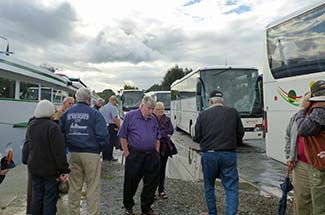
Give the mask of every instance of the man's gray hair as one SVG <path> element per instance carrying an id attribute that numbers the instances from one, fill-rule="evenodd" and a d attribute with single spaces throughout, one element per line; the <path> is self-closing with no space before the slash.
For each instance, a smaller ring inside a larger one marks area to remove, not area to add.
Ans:
<path id="1" fill-rule="evenodd" d="M 150 96 L 144 96 L 142 99 L 141 105 L 148 104 L 152 106 L 152 108 L 154 108 L 156 103 L 154 99 Z"/>
<path id="2" fill-rule="evenodd" d="M 105 103 L 105 100 L 101 98 L 99 98 L 98 97 L 97 102 L 101 103 Z"/>
<path id="3" fill-rule="evenodd" d="M 222 97 L 214 97 L 210 98 L 210 99 L 213 105 L 214 104 L 224 104 L 224 98 Z"/>
<path id="4" fill-rule="evenodd" d="M 76 94 L 76 98 L 77 102 L 87 102 L 91 100 L 91 93 L 90 89 L 86 88 L 81 88 L 77 90 Z"/>

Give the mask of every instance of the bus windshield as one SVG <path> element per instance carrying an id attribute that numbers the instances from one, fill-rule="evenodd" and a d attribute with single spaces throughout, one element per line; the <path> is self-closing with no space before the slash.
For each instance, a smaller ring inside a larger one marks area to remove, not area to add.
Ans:
<path id="1" fill-rule="evenodd" d="M 163 102 L 164 104 L 165 110 L 170 110 L 170 106 L 171 94 L 169 93 L 157 93 L 155 94 L 156 98 L 156 101 L 159 102 Z"/>
<path id="2" fill-rule="evenodd" d="M 262 115 L 262 107 L 260 87 L 258 85 L 258 71 L 255 69 L 214 69 L 212 70 L 205 70 L 201 71 L 201 76 L 205 86 L 205 94 L 204 107 L 208 107 L 208 94 L 213 90 L 219 90 L 223 93 L 226 106 L 236 108 L 242 117 L 249 117 L 253 115 Z"/>
<path id="3" fill-rule="evenodd" d="M 283 23 L 267 29 L 267 49 L 269 65 L 273 76 L 276 79 L 312 73 L 320 72 L 325 70 L 325 48 L 323 44 L 325 43 L 325 3 L 323 5 L 287 21 Z"/>
<path id="4" fill-rule="evenodd" d="M 126 110 L 136 109 L 140 106 L 141 100 L 144 95 L 145 94 L 141 91 L 124 91 L 122 95 L 123 102 L 122 100 L 123 109 Z"/>

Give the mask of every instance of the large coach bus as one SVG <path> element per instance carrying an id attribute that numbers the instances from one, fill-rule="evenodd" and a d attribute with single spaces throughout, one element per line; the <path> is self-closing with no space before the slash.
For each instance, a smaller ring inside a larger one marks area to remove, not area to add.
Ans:
<path id="1" fill-rule="evenodd" d="M 139 108 L 140 104 L 141 104 L 141 100 L 144 96 L 144 92 L 141 90 L 123 90 L 120 95 L 121 105 L 122 110 L 120 110 L 122 119 L 128 111 L 133 110 Z"/>
<path id="2" fill-rule="evenodd" d="M 78 86 L 66 76 L 59 75 L 41 67 L 33 65 L 25 61 L 20 60 L 12 56 L 9 51 L 0 52 L 0 135 L 1 139 L 0 146 L 0 157 L 6 154 L 6 152 L 9 148 L 13 149 L 15 154 L 14 159 L 18 165 L 21 161 L 21 150 L 25 137 L 27 122 L 32 116 L 37 103 L 41 100 L 46 99 L 52 102 L 59 108 L 62 104 L 65 97 L 69 96 L 73 96 L 80 86 Z"/>
<path id="3" fill-rule="evenodd" d="M 266 151 L 268 156 L 278 161 L 285 162 L 285 130 L 291 116 L 298 111 L 303 99 L 303 95 L 309 90 L 312 83 L 321 79 L 325 81 L 325 4 L 322 0 L 320 3 L 311 6 L 284 18 L 267 26 L 265 30 L 265 47 L 266 59 L 263 74 L 266 138 Z"/>
<path id="4" fill-rule="evenodd" d="M 259 75 L 257 69 L 248 67 L 238 67 L 220 66 L 215 68 L 206 68 L 197 70 L 190 73 L 181 79 L 174 82 L 171 86 L 171 119 L 176 129 L 180 129 L 188 133 L 193 137 L 195 137 L 194 128 L 198 114 L 203 110 L 208 109 L 208 94 L 213 90 L 219 90 L 223 92 L 226 106 L 233 107 L 237 109 L 242 120 L 245 131 L 244 139 L 263 139 L 263 124 L 262 79 Z"/>

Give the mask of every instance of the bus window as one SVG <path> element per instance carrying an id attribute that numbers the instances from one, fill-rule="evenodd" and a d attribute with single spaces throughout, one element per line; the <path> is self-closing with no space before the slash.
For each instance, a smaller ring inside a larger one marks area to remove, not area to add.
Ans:
<path id="1" fill-rule="evenodd" d="M 52 94 L 52 90 L 51 88 L 42 86 L 41 89 L 41 99 L 45 99 L 51 101 Z"/>
<path id="2" fill-rule="evenodd" d="M 24 82 L 20 82 L 20 99 L 23 100 L 38 100 L 38 93 L 39 89 L 38 85 Z"/>
<path id="3" fill-rule="evenodd" d="M 53 89 L 53 103 L 57 104 L 61 103 L 61 96 L 62 94 L 60 90 Z"/>
<path id="4" fill-rule="evenodd" d="M 226 70 L 210 70 L 206 72 L 202 73 L 202 78 L 205 84 L 207 94 L 212 91 L 213 90 L 220 90 L 223 94 L 225 101 L 225 105 L 227 106 L 236 108 L 241 115 L 242 116 L 251 114 L 256 97 L 256 84 L 258 76 L 258 71 L 249 69 L 228 69 Z M 208 97 L 206 94 L 204 102 L 206 104 L 203 106 L 208 106 Z"/>
<path id="5" fill-rule="evenodd" d="M 155 96 L 155 100 L 158 102 L 160 102 L 164 103 L 165 109 L 166 110 L 170 110 L 170 106 L 171 94 L 169 93 L 161 93 L 157 92 Z"/>
<path id="6" fill-rule="evenodd" d="M 2 78 L 0 76 L 0 98 L 15 98 L 15 81 L 10 79 Z"/>
<path id="7" fill-rule="evenodd" d="M 140 91 L 133 90 L 135 91 L 123 91 L 122 97 L 122 102 L 123 110 L 130 110 L 139 108 L 141 101 L 144 95 L 144 92 L 139 90 Z"/>
<path id="8" fill-rule="evenodd" d="M 323 44 L 325 43 L 325 21 L 324 23 L 325 6 L 323 5 L 319 7 L 307 12 L 288 21 L 271 28 L 267 29 L 267 44 L 269 65 L 273 76 L 276 79 L 319 72 L 325 70 L 325 53 Z"/>

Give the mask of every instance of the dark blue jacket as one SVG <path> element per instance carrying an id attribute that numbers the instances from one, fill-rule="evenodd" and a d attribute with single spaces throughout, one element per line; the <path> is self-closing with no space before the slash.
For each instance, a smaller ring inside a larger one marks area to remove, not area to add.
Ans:
<path id="1" fill-rule="evenodd" d="M 66 144 L 70 152 L 79 152 L 96 153 L 100 153 L 106 144 L 108 144 L 108 132 L 105 120 L 100 112 L 90 107 L 88 104 L 80 102 L 70 108 L 63 113 L 59 121 L 61 129 L 65 136 Z"/>

